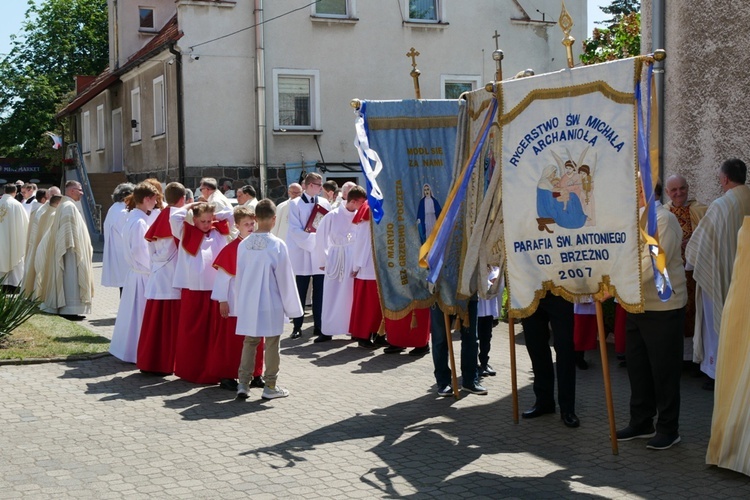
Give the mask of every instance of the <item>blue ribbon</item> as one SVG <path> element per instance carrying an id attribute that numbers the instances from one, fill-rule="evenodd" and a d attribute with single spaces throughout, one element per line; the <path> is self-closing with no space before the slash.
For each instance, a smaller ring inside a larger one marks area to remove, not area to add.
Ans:
<path id="1" fill-rule="evenodd" d="M 445 252 L 448 245 L 448 241 L 453 229 L 459 209 L 465 197 L 466 190 L 474 168 L 492 125 L 498 106 L 497 99 L 493 98 L 490 117 L 485 128 L 479 138 L 479 140 L 476 144 L 468 165 L 465 169 L 463 177 L 460 181 L 460 185 L 456 194 L 450 201 L 447 207 L 442 208 L 444 212 L 447 212 L 442 223 L 437 230 L 436 236 L 432 246 L 427 255 L 427 261 L 429 269 L 427 280 L 431 283 L 436 283 L 443 264 Z"/>
<path id="2" fill-rule="evenodd" d="M 646 80 L 646 119 L 644 124 L 643 110 L 644 104 L 641 87 L 641 80 L 637 81 L 635 87 L 635 94 L 637 109 L 637 124 L 638 130 L 637 137 L 638 159 L 643 191 L 646 198 L 647 222 L 647 235 L 656 238 L 658 231 L 655 200 L 650 157 L 649 140 L 651 133 L 651 92 L 653 73 L 653 65 L 648 65 Z M 658 270 L 655 257 L 660 249 L 655 245 L 648 245 L 657 293 L 661 301 L 666 302 L 672 296 L 672 289 L 666 267 L 663 274 Z"/>

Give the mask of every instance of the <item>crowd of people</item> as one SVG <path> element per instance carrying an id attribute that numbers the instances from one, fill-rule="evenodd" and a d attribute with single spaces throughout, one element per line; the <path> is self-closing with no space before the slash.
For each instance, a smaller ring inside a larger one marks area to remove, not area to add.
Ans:
<path id="1" fill-rule="evenodd" d="M 189 382 L 220 385 L 245 400 L 253 387 L 262 388 L 261 398 L 274 399 L 290 394 L 277 384 L 280 361 L 279 341 L 286 322 L 292 321 L 292 340 L 303 337 L 304 304 L 311 302 L 313 336 L 316 344 L 349 335 L 362 348 L 400 354 L 407 348 L 417 357 L 432 352 L 438 396 L 452 396 L 446 332 L 451 322 L 437 306 L 417 310 L 402 318 L 384 318 L 379 301 L 366 192 L 352 182 L 339 187 L 310 172 L 301 183 L 288 186 L 289 199 L 276 206 L 270 199 L 257 200 L 252 185 L 236 189 L 237 208 L 225 196 L 231 185 L 219 186 L 214 178 L 202 178 L 197 200 L 178 182 L 162 185 L 154 179 L 117 186 L 105 223 L 102 285 L 120 288 L 121 297 L 110 352 L 121 360 L 135 364 L 144 374 L 173 374 Z M 747 168 L 740 159 L 724 161 L 717 172 L 724 194 L 707 207 L 690 198 L 686 178 L 675 174 L 665 181 L 668 204 L 656 203 L 656 219 L 672 292 L 667 300 L 657 294 L 648 246 L 642 243 L 642 273 L 645 309 L 642 313 L 617 312 L 617 351 L 624 353 L 631 389 L 629 424 L 617 432 L 617 440 L 648 439 L 647 448 L 663 451 L 679 442 L 680 379 L 685 363 L 696 362 L 708 378 L 707 389 L 716 389 L 714 426 L 707 461 L 738 470 L 749 466 L 735 445 L 744 435 L 733 435 L 750 425 L 748 405 L 735 402 L 747 399 L 746 365 L 746 357 L 736 355 L 737 346 L 750 351 L 750 342 L 735 339 L 748 333 L 746 298 L 748 271 L 737 250 L 747 252 L 748 224 L 739 232 L 750 211 L 750 189 L 746 184 Z M 93 289 L 91 266 L 92 249 L 86 225 L 75 203 L 83 196 L 79 182 L 66 182 L 64 197 L 56 187 L 40 191 L 32 184 L 7 184 L 0 206 L 0 226 L 6 247 L 0 263 L 6 289 L 18 288 L 41 299 L 43 310 L 75 319 L 90 312 Z M 575 366 L 587 323 L 571 303 L 548 293 L 533 314 L 521 321 L 533 370 L 535 403 L 521 415 L 528 420 L 560 410 L 561 421 L 569 428 L 581 425 L 575 410 Z M 461 386 L 467 393 L 488 394 L 480 379 L 496 374 L 488 362 L 493 323 L 499 315 L 498 302 L 473 299 L 468 302 L 468 320 L 461 330 Z M 657 184 L 653 195 L 660 200 L 663 188 Z M 557 363 L 552 365 L 551 334 Z M 495 269 L 490 280 L 502 279 Z"/>

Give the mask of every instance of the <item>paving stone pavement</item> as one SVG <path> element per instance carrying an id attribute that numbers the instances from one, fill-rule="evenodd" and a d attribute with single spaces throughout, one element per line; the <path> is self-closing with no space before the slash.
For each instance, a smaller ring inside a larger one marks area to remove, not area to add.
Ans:
<path id="1" fill-rule="evenodd" d="M 586 496 L 612 498 L 750 498 L 750 477 L 705 465 L 704 458 L 710 426 L 713 393 L 701 390 L 702 379 L 683 377 L 681 424 L 682 442 L 669 451 L 647 451 L 643 440 L 620 443 L 618 456 L 611 453 L 600 363 L 597 353 L 586 354 L 592 368 L 578 372 L 577 411 L 583 425 L 577 429 L 566 429 L 555 414 L 514 424 L 512 420 L 507 324 L 494 329 L 492 362 L 499 375 L 485 380 L 489 396 L 464 395 L 460 400 L 436 397 L 431 356 L 419 358 L 366 351 L 344 340 L 312 344 L 310 324 L 301 340 L 283 339 L 280 384 L 291 391 L 290 398 L 264 402 L 256 388 L 246 402 L 233 401 L 233 393 L 214 387 L 193 385 L 172 377 L 148 377 L 112 357 L 35 365 L 0 366 L 0 498 L 396 498 L 550 498 Z M 117 290 L 97 288 L 93 313 L 85 324 L 110 337 L 118 302 Z M 619 427 L 627 424 L 628 383 L 626 373 L 610 355 L 615 410 Z M 518 334 L 518 383 L 521 410 L 532 404 L 530 362 Z"/>

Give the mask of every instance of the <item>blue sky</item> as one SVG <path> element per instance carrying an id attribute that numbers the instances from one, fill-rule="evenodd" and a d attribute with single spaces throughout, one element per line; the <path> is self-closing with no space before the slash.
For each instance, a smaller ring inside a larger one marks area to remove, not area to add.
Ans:
<path id="1" fill-rule="evenodd" d="M 10 35 L 19 33 L 24 16 L 28 6 L 27 0 L 0 0 L 0 58 L 4 57 L 10 51 Z M 588 26 L 587 33 L 590 35 L 594 27 L 593 21 L 602 20 L 605 16 L 598 7 L 602 5 L 609 5 L 612 0 L 588 0 Z"/>

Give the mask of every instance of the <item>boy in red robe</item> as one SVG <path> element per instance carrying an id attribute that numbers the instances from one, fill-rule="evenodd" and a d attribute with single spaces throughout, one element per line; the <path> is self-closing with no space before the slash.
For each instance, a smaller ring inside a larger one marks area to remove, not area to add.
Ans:
<path id="1" fill-rule="evenodd" d="M 217 271 L 212 267 L 212 263 L 227 243 L 226 237 L 229 233 L 229 224 L 232 220 L 232 210 L 228 208 L 218 210 L 215 205 L 203 202 L 188 204 L 170 214 L 170 225 L 174 236 L 180 240 L 173 286 L 181 289 L 181 307 L 178 327 L 179 331 L 175 349 L 175 375 L 189 382 L 204 384 L 218 384 L 219 378 L 210 374 L 208 370 L 208 356 L 213 318 L 219 314 L 219 304 L 210 299 Z M 193 224 L 186 221 L 188 210 L 192 210 Z"/>
<path id="2" fill-rule="evenodd" d="M 219 304 L 219 315 L 215 318 L 209 354 L 208 368 L 209 373 L 219 378 L 221 388 L 237 391 L 237 378 L 244 341 L 244 336 L 236 335 L 237 315 L 235 303 L 235 278 L 237 271 L 237 252 L 240 242 L 254 231 L 256 218 L 252 208 L 240 206 L 234 209 L 235 226 L 239 231 L 239 236 L 222 249 L 212 265 L 217 271 L 211 299 Z M 250 387 L 263 388 L 265 384 L 262 378 L 264 355 L 264 343 L 262 338 L 256 349 L 255 366 Z"/>

